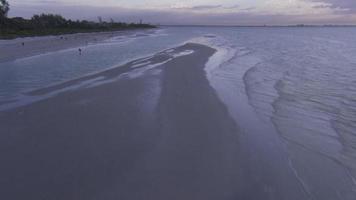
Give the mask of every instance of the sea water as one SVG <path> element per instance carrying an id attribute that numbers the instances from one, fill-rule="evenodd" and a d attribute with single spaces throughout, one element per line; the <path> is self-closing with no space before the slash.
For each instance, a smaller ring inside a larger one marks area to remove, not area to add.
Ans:
<path id="1" fill-rule="evenodd" d="M 215 34 L 217 38 L 209 42 L 223 53 L 219 54 L 208 63 L 207 69 L 210 82 L 227 106 L 241 128 L 243 134 L 244 143 L 250 145 L 251 156 L 256 156 L 258 161 L 252 164 L 263 164 L 262 160 L 267 158 L 266 167 L 275 163 L 280 166 L 286 161 L 309 199 L 352 199 L 356 198 L 356 93 L 356 42 L 353 36 L 356 32 L 356 28 L 324 28 L 242 28 Z M 284 151 L 285 156 L 279 155 L 280 151 Z"/>
<path id="2" fill-rule="evenodd" d="M 85 47 L 82 56 L 78 56 L 77 49 L 54 52 L 43 55 L 20 59 L 0 64 L 0 103 L 19 98 L 28 91 L 51 85 L 117 66 L 127 61 L 146 56 L 190 41 L 210 45 L 219 51 L 207 62 L 206 73 L 211 85 L 230 112 L 240 129 L 245 147 L 255 159 L 251 165 L 267 165 L 272 173 L 278 174 L 279 166 L 285 166 L 298 182 L 309 199 L 356 199 L 356 28 L 348 27 L 200 27 L 163 27 L 157 31 L 131 38 L 118 38 Z M 257 168 L 253 170 L 257 173 L 267 172 Z M 280 189 L 285 185 L 281 179 Z M 259 180 L 268 185 L 267 180 Z"/>

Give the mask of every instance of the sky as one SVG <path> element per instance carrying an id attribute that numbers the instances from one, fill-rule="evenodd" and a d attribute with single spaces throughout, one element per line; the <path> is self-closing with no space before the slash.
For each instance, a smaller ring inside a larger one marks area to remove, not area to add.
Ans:
<path id="1" fill-rule="evenodd" d="M 60 14 L 67 18 L 78 19 L 96 20 L 99 15 L 105 20 L 114 19 L 115 21 L 136 22 L 141 19 L 145 22 L 154 24 L 177 25 L 267 25 L 322 24 L 352 24 L 356 25 L 356 0 L 9 0 L 11 7 L 10 16 L 18 16 L 29 18 L 34 14 L 45 13 L 53 13 Z"/>

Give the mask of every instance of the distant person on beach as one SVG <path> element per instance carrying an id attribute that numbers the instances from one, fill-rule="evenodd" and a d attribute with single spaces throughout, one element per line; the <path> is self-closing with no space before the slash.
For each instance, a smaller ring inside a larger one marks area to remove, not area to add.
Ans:
<path id="1" fill-rule="evenodd" d="M 80 48 L 77 50 L 79 51 L 79 55 L 82 55 L 82 49 Z"/>
<path id="2" fill-rule="evenodd" d="M 24 44 L 26 43 L 22 42 L 22 46 L 26 45 Z"/>

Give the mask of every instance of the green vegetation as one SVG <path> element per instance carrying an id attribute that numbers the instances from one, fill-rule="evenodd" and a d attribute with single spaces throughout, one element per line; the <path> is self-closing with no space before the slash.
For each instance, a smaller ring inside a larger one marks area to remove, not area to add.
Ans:
<path id="1" fill-rule="evenodd" d="M 49 35 L 70 34 L 74 33 L 95 32 L 113 31 L 130 29 L 145 28 L 155 28 L 154 26 L 147 24 L 137 24 L 133 23 L 129 24 L 125 23 L 120 23 L 114 22 L 111 18 L 110 22 L 103 22 L 100 16 L 99 19 L 99 23 L 87 21 L 85 20 L 81 21 L 77 20 L 77 21 L 68 20 L 59 15 L 47 14 L 35 15 L 30 19 L 25 19 L 20 17 L 10 18 L 7 17 L 7 14 L 10 8 L 9 3 L 5 0 L 0 0 L 0 39 L 10 39 L 18 37 L 37 36 Z"/>

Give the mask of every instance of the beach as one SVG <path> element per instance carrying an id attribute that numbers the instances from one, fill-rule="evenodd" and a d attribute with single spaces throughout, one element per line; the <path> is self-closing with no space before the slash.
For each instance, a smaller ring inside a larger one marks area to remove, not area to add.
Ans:
<path id="1" fill-rule="evenodd" d="M 238 138 L 236 126 L 225 108 L 209 85 L 203 70 L 205 62 L 215 50 L 205 46 L 194 44 L 187 44 L 169 53 L 176 56 L 183 52 L 195 52 L 188 55 L 174 58 L 166 53 L 161 53 L 148 60 L 154 63 L 167 62 L 159 67 L 161 73 L 153 73 L 143 77 L 127 78 L 123 77 L 111 82 L 88 88 L 64 92 L 47 99 L 25 106 L 0 113 L 1 151 L 0 156 L 3 161 L 1 167 L 1 193 L 3 198 L 10 199 L 170 199 L 214 199 L 233 196 L 237 180 Z M 132 62 L 125 66 L 95 75 L 109 80 L 124 74 L 133 66 Z M 50 88 L 33 93 L 33 95 L 43 95 L 56 88 Z M 61 87 L 67 87 L 78 82 L 69 82 Z M 84 79 L 92 79 L 97 77 L 88 77 Z"/>
<path id="2" fill-rule="evenodd" d="M 135 37 L 140 36 L 135 34 L 139 33 L 144 35 L 153 31 L 151 30 L 144 31 L 142 30 L 126 30 L 122 31 L 106 32 L 82 33 L 61 35 L 52 36 L 32 37 L 28 37 L 20 38 L 9 40 L 0 40 L 0 62 L 5 62 L 37 55 L 73 48 L 85 47 L 86 46 L 101 43 L 106 40 L 108 40 L 119 37 Z"/>
<path id="3" fill-rule="evenodd" d="M 154 37 L 139 37 L 146 32 L 125 33 L 122 40 L 133 37 L 129 42 L 105 41 L 106 36 L 86 48 L 81 56 L 77 53 L 77 48 L 62 41 L 62 49 L 51 49 L 50 41 L 45 43 L 44 55 L 28 57 L 25 51 L 20 54 L 18 60 L 14 57 L 17 47 L 12 49 L 7 62 L 0 62 L 0 148 L 0 197 L 11 200 L 23 199 L 110 200 L 164 200 L 168 199 L 207 200 L 234 200 L 238 199 L 267 200 L 333 200 L 337 199 L 354 200 L 356 195 L 354 139 L 355 125 L 355 102 L 354 65 L 356 48 L 353 35 L 356 29 L 310 28 L 264 28 L 170 27 Z M 45 37 L 34 40 L 34 46 L 40 46 L 43 40 L 54 41 Z M 14 45 L 19 41 L 6 41 Z M 83 42 L 87 36 L 76 40 Z"/>

